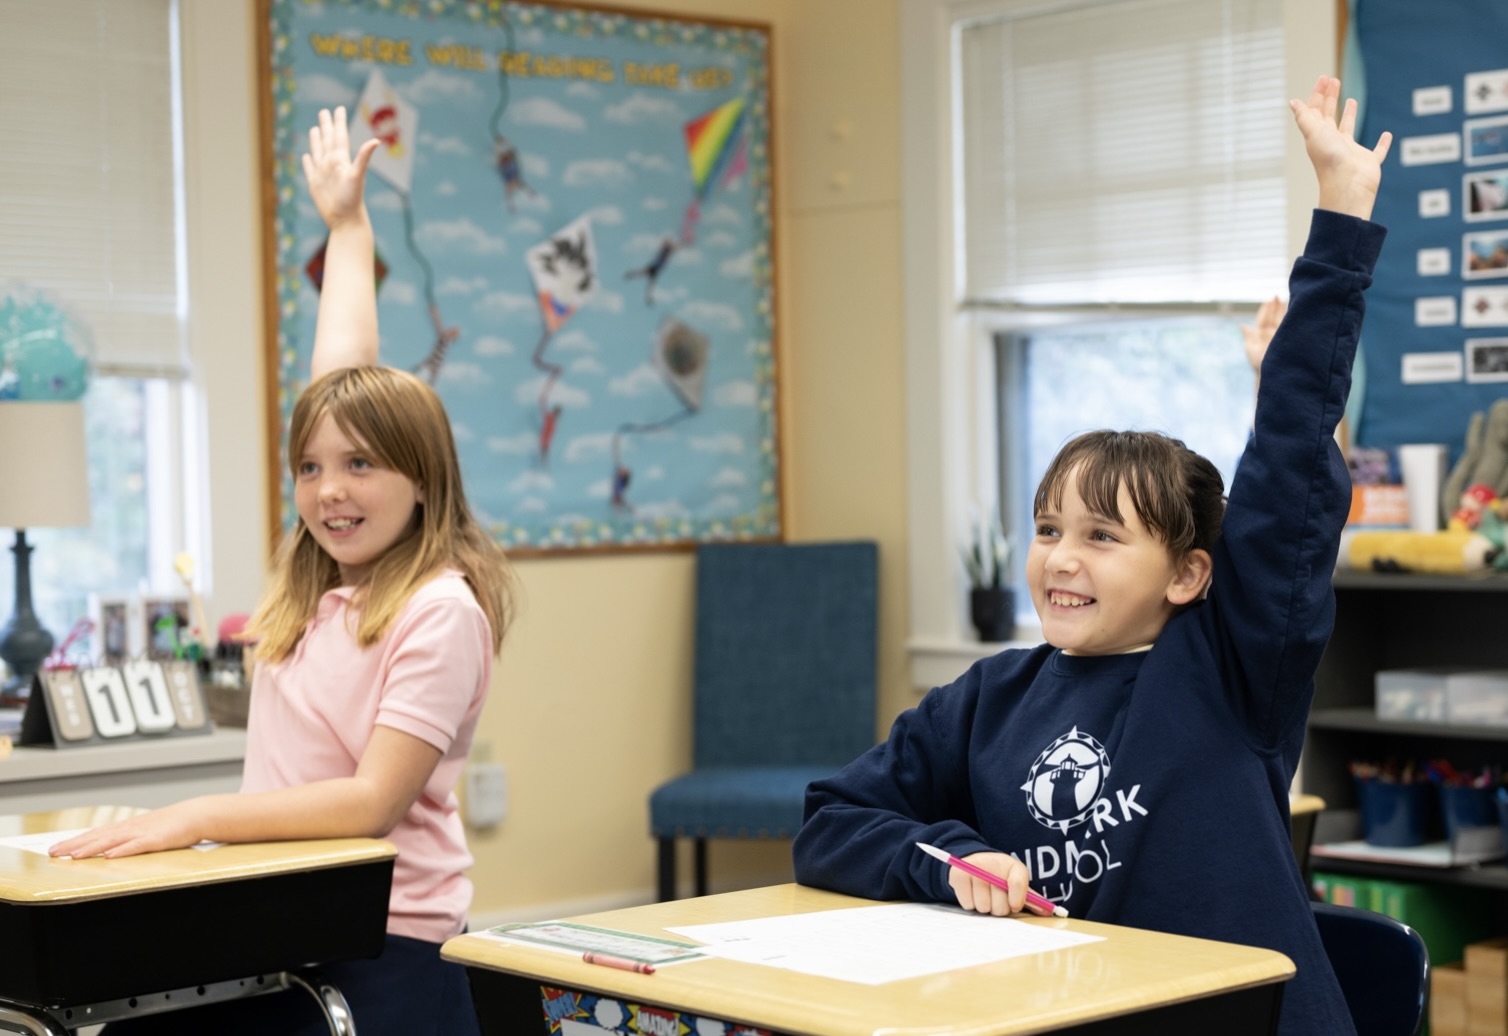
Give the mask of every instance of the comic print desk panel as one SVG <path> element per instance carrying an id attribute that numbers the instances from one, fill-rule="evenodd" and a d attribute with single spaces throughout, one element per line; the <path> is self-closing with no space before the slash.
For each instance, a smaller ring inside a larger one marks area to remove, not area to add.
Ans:
<path id="1" fill-rule="evenodd" d="M 605 1033 L 621 1036 L 780 1036 L 771 1030 L 710 1019 L 674 1009 L 629 1001 L 620 998 L 547 986 L 540 986 L 545 1021 L 551 1036 L 600 1036 Z"/>

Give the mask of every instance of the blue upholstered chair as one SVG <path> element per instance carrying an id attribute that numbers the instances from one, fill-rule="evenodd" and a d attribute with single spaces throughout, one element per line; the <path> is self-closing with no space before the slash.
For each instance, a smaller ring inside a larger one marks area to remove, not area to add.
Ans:
<path id="1" fill-rule="evenodd" d="M 662 901 L 676 898 L 676 838 L 695 839 L 695 893 L 706 895 L 706 843 L 708 839 L 791 838 L 801 825 L 805 787 L 813 780 L 831 774 L 874 744 L 877 635 L 877 546 L 872 542 L 704 545 L 697 550 L 693 706 L 693 770 L 653 790 L 649 804 L 651 834 L 658 840 L 658 895 Z"/>
<path id="2" fill-rule="evenodd" d="M 1423 938 L 1411 927 L 1382 914 L 1357 908 L 1317 902 L 1311 904 L 1325 949 L 1346 998 L 1358 1036 L 1416 1036 L 1426 1019 L 1429 984 L 1429 956 Z"/>

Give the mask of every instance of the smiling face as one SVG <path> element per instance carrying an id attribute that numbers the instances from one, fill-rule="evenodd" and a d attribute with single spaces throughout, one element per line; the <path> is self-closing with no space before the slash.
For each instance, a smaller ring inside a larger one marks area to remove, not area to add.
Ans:
<path id="1" fill-rule="evenodd" d="M 1063 481 L 1060 500 L 1040 506 L 1035 517 L 1036 532 L 1028 551 L 1026 573 L 1033 602 L 1041 622 L 1045 641 L 1073 655 L 1100 655 L 1122 653 L 1150 645 L 1177 609 L 1197 599 L 1208 582 L 1210 555 L 1196 548 L 1182 561 L 1176 560 L 1166 543 L 1147 528 L 1138 515 L 1128 489 L 1122 484 L 1117 493 L 1118 518 L 1091 509 L 1081 494 L 1077 467 Z"/>
<path id="2" fill-rule="evenodd" d="M 347 435 L 327 412 L 317 419 L 296 465 L 295 504 L 299 515 L 320 547 L 338 563 L 343 585 L 357 584 L 371 564 L 415 527 L 418 506 L 423 502 L 423 493 L 412 479 L 380 464 L 366 444 Z"/>

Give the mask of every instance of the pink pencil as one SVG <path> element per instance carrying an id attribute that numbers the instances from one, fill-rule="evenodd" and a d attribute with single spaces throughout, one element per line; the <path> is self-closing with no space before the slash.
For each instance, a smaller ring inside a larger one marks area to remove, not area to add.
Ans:
<path id="1" fill-rule="evenodd" d="M 1008 883 L 1003 879 L 930 844 L 917 842 L 916 845 L 926 853 L 944 862 L 1005 891 L 1009 891 Z M 1028 889 L 1026 896 L 1026 903 L 1055 917 L 1068 917 L 1066 909 L 1053 903 L 1042 896 Z"/>

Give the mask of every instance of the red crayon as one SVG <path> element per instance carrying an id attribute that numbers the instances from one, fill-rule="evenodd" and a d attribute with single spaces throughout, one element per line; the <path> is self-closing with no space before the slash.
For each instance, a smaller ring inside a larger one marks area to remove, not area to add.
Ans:
<path id="1" fill-rule="evenodd" d="M 616 968 L 643 974 L 653 974 L 656 970 L 654 964 L 598 952 L 588 951 L 583 953 L 582 958 L 586 963 Z"/>

